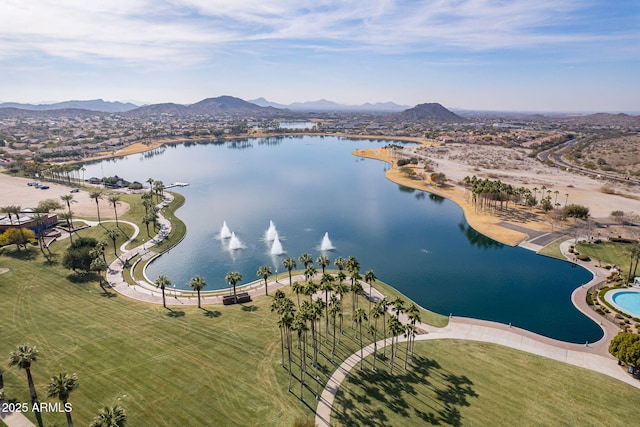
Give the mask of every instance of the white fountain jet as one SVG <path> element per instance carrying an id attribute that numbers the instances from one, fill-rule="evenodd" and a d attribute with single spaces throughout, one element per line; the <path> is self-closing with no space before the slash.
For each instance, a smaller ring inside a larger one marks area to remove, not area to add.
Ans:
<path id="1" fill-rule="evenodd" d="M 282 255 L 284 252 L 283 248 L 278 236 L 277 232 L 276 232 L 270 252 L 271 255 Z"/>
<path id="2" fill-rule="evenodd" d="M 229 243 L 229 249 L 232 250 L 242 249 L 244 246 L 237 236 L 232 231 Z"/>
<path id="3" fill-rule="evenodd" d="M 223 239 L 231 238 L 232 234 L 228 226 L 227 225 L 226 221 L 223 221 L 223 223 L 222 227 L 220 231 L 220 238 Z"/>
<path id="4" fill-rule="evenodd" d="M 326 232 L 323 237 L 320 248 L 323 251 L 329 251 L 335 249 L 335 248 L 332 244 L 331 240 L 329 238 L 328 232 Z"/>
<path id="5" fill-rule="evenodd" d="M 270 221 L 270 224 L 268 229 L 265 234 L 265 240 L 270 241 L 274 241 L 277 237 L 277 231 L 273 221 Z"/>

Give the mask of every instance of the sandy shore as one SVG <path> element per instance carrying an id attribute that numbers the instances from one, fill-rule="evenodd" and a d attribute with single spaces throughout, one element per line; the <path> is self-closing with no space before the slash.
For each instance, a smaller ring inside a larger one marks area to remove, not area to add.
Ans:
<path id="1" fill-rule="evenodd" d="M 640 213 L 640 189 L 636 187 L 609 183 L 544 165 L 535 159 L 528 158 L 524 151 L 491 146 L 483 146 L 460 144 L 448 144 L 444 146 L 423 145 L 403 149 L 402 157 L 415 156 L 431 165 L 434 171 L 445 173 L 449 184 L 445 187 L 437 187 L 427 181 L 408 178 L 395 167 L 388 170 L 385 176 L 390 180 L 401 185 L 431 192 L 452 200 L 462 208 L 469 223 L 476 230 L 496 240 L 509 245 L 517 245 L 527 237 L 525 234 L 503 227 L 498 223 L 507 222 L 535 230 L 549 232 L 559 227 L 566 227 L 568 223 L 555 223 L 545 214 L 538 209 L 522 208 L 502 215 L 478 211 L 469 201 L 470 195 L 459 183 L 467 176 L 476 176 L 482 178 L 497 179 L 517 187 L 538 188 L 538 200 L 543 186 L 552 192 L 548 194 L 562 206 L 566 203 L 575 203 L 589 207 L 592 218 L 599 221 L 610 222 L 609 215 L 613 210 Z M 355 155 L 384 161 L 393 164 L 400 154 L 394 154 L 391 150 L 375 148 L 354 151 Z M 607 191 L 617 193 L 611 194 L 603 192 L 603 187 L 607 187 Z"/>

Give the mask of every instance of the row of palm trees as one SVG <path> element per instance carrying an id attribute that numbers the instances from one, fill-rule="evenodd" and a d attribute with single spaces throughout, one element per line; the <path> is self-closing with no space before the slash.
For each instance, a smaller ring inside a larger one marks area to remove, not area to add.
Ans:
<path id="1" fill-rule="evenodd" d="M 343 299 L 345 294 L 352 293 L 352 329 L 360 347 L 360 369 L 363 369 L 363 351 L 365 344 L 365 335 L 362 329 L 371 336 L 374 347 L 372 368 L 376 371 L 378 333 L 378 322 L 381 316 L 383 329 L 381 334 L 386 340 L 391 334 L 391 352 L 389 360 L 390 373 L 393 373 L 400 335 L 407 337 L 407 344 L 404 364 L 406 369 L 409 352 L 413 355 L 413 342 L 416 332 L 416 323 L 421 322 L 418 308 L 412 303 L 407 309 L 401 297 L 389 302 L 386 296 L 373 304 L 372 285 L 376 278 L 372 270 L 367 271 L 364 277 L 359 274 L 360 265 L 354 257 L 336 259 L 334 263 L 339 271 L 335 274 L 323 273 L 319 285 L 314 282 L 315 269 L 309 254 L 303 254 L 298 259 L 304 266 L 305 282 L 292 282 L 291 271 L 297 266 L 294 259 L 288 258 L 282 262 L 289 271 L 290 285 L 297 298 L 297 304 L 280 289 L 276 291 L 271 307 L 272 311 L 278 314 L 278 323 L 281 339 L 281 363 L 288 371 L 288 390 L 291 391 L 292 384 L 294 351 L 293 346 L 293 335 L 297 336 L 297 346 L 300 370 L 300 399 L 303 399 L 307 370 L 307 359 L 311 359 L 314 370 L 314 378 L 318 381 L 318 355 L 324 343 L 328 343 L 331 337 L 330 362 L 334 362 L 336 347 L 344 334 L 343 325 L 344 310 Z M 358 301 L 363 292 L 361 281 L 363 278 L 369 286 L 369 310 L 360 307 Z M 323 256 L 316 261 L 324 269 L 330 262 Z M 400 320 L 404 312 L 409 322 L 404 326 Z M 319 291 L 324 292 L 324 300 L 320 297 L 312 298 Z M 300 293 L 308 296 L 308 300 L 300 301 Z M 347 276 L 345 272 L 349 274 L 351 285 L 346 282 Z M 322 329 L 322 317 L 324 317 L 324 335 Z M 386 345 L 383 353 L 386 358 Z"/>
<path id="2" fill-rule="evenodd" d="M 558 197 L 561 193 L 557 190 L 553 191 L 542 184 L 540 189 L 536 187 L 529 189 L 525 187 L 515 187 L 509 184 L 504 183 L 499 180 L 479 179 L 475 175 L 471 177 L 467 176 L 462 180 L 467 188 L 471 190 L 472 196 L 471 202 L 475 205 L 477 209 L 500 209 L 507 208 L 510 201 L 514 203 L 533 207 L 540 203 L 545 211 L 559 207 Z M 567 205 L 569 194 L 565 194 L 565 206 Z M 552 203 L 551 193 L 555 195 L 554 202 Z M 540 199 L 538 199 L 538 190 L 540 190 Z"/>
<path id="3" fill-rule="evenodd" d="M 32 364 L 38 360 L 39 352 L 35 346 L 23 345 L 19 345 L 16 350 L 11 352 L 9 358 L 9 366 L 14 366 L 25 370 L 27 378 L 31 402 L 31 407 L 35 415 L 39 427 L 43 427 L 43 421 L 37 394 L 31 371 Z M 69 401 L 70 394 L 79 387 L 79 383 L 77 373 L 70 374 L 66 372 L 61 372 L 52 377 L 46 387 L 47 398 L 57 398 L 62 404 L 65 414 L 68 426 L 73 427 L 72 412 L 72 407 Z M 105 406 L 89 426 L 92 427 L 123 427 L 126 425 L 127 417 L 124 409 L 120 406 L 116 405 L 111 407 Z"/>

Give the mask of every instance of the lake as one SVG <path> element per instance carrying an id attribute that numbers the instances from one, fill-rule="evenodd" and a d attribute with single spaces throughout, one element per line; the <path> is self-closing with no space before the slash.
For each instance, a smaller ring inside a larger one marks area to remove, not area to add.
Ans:
<path id="1" fill-rule="evenodd" d="M 360 261 L 363 273 L 372 268 L 376 275 L 424 307 L 438 313 L 472 317 L 512 324 L 546 336 L 577 343 L 594 342 L 602 336 L 600 328 L 571 305 L 570 295 L 574 288 L 592 279 L 590 273 L 563 261 L 540 256 L 519 247 L 512 248 L 493 241 L 470 228 L 458 206 L 438 196 L 400 186 L 387 180 L 383 174 L 389 166 L 382 162 L 352 156 L 351 151 L 360 148 L 386 146 L 390 141 L 352 140 L 334 137 L 302 136 L 285 138 L 277 137 L 219 142 L 174 144 L 146 153 L 86 165 L 86 177 L 119 175 L 130 181 L 162 180 L 166 184 L 177 181 L 191 183 L 188 187 L 175 189 L 186 196 L 186 203 L 176 214 L 187 224 L 188 232 L 183 242 L 148 267 L 147 274 L 151 279 L 165 273 L 178 288 L 187 289 L 189 280 L 196 275 L 204 277 L 210 289 L 227 288 L 224 277 L 229 271 L 240 271 L 244 283 L 257 279 L 256 272 L 260 265 L 270 265 L 285 281 L 286 271 L 280 264 L 285 256 L 297 257 L 307 251 L 315 258 L 322 253 L 319 246 L 326 232 L 335 248 L 325 254 L 330 258 L 354 256 Z M 264 238 L 272 220 L 285 254 L 278 256 L 271 255 L 271 243 Z M 236 234 L 244 249 L 232 250 L 228 248 L 229 239 L 220 239 L 223 221 Z"/>

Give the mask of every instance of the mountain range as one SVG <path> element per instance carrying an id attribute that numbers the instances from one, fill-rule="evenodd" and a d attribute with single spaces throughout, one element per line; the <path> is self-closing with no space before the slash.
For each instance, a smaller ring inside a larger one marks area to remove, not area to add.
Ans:
<path id="1" fill-rule="evenodd" d="M 260 106 L 267 107 L 271 106 L 277 108 L 303 112 L 343 112 L 347 111 L 356 112 L 379 112 L 383 113 L 398 112 L 408 109 L 411 106 L 401 105 L 391 102 L 379 102 L 374 104 L 368 103 L 357 105 L 340 104 L 329 100 L 323 99 L 306 102 L 296 102 L 289 104 L 281 104 L 269 101 L 262 97 L 248 101 Z"/>
<path id="2" fill-rule="evenodd" d="M 0 108 L 14 108 L 33 111 L 44 111 L 70 109 L 78 109 L 101 112 L 112 113 L 116 113 L 129 111 L 138 108 L 138 106 L 132 103 L 128 103 L 105 101 L 101 99 L 97 99 L 93 100 L 72 100 L 49 104 L 29 104 L 10 102 L 0 103 Z"/>

